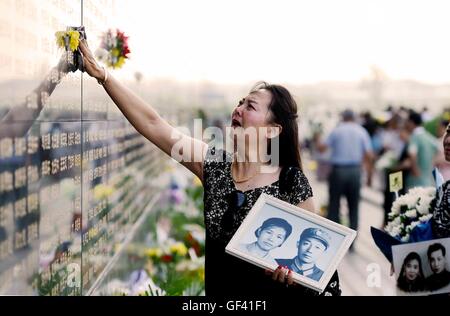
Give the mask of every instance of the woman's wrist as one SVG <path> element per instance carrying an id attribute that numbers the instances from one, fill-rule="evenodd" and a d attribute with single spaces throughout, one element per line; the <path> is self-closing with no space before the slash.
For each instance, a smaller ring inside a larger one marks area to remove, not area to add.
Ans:
<path id="1" fill-rule="evenodd" d="M 97 79 L 98 83 L 102 85 L 106 84 L 106 83 L 108 79 L 108 74 L 106 68 L 103 66 L 99 66 L 98 75 L 94 77 Z"/>

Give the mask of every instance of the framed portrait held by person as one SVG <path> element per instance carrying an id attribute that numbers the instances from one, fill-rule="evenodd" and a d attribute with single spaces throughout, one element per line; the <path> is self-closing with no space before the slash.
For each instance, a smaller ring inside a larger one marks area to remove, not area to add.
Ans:
<path id="1" fill-rule="evenodd" d="M 395 274 L 396 278 L 397 294 L 402 296 L 407 295 L 415 296 L 420 295 L 432 295 L 437 294 L 450 293 L 450 261 L 448 253 L 450 250 L 450 238 L 445 238 L 398 245 L 392 247 L 393 259 Z"/>
<path id="2" fill-rule="evenodd" d="M 340 262 L 356 237 L 356 231 L 269 195 L 262 193 L 226 247 L 226 252 L 261 267 L 273 271 L 279 266 L 287 267 L 292 271 L 295 282 L 320 292 L 324 290 Z"/>

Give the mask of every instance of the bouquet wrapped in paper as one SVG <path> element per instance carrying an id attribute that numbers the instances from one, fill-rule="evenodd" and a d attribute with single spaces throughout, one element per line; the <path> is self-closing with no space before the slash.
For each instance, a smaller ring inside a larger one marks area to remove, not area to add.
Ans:
<path id="1" fill-rule="evenodd" d="M 103 34 L 101 41 L 100 47 L 95 53 L 97 58 L 101 61 L 105 63 L 109 68 L 118 69 L 122 68 L 126 61 L 129 57 L 130 51 L 128 41 L 129 37 L 123 32 L 118 29 L 114 30 L 109 30 Z"/>
<path id="2" fill-rule="evenodd" d="M 86 34 L 85 29 L 82 25 L 81 27 L 67 27 L 66 31 L 59 31 L 55 33 L 56 43 L 58 47 L 66 50 L 67 54 L 67 62 L 69 66 L 69 71 L 76 72 L 77 70 L 84 71 L 83 59 L 78 47 L 81 40 L 86 39 Z"/>
<path id="3" fill-rule="evenodd" d="M 392 246 L 405 243 L 409 243 L 430 240 L 434 239 L 432 231 L 431 222 L 434 201 L 436 193 L 436 188 L 432 187 L 419 187 L 411 189 L 407 194 L 400 197 L 394 202 L 389 215 L 389 219 L 384 231 L 371 227 L 371 233 L 376 244 L 388 260 L 392 262 Z"/>

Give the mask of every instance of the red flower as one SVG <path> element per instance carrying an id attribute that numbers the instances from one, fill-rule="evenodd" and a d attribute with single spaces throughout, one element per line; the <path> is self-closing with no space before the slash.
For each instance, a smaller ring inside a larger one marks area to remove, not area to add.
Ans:
<path id="1" fill-rule="evenodd" d="M 191 233 L 187 233 L 185 237 L 186 243 L 187 241 L 190 245 L 191 244 L 195 241 Z"/>
<path id="2" fill-rule="evenodd" d="M 131 53 L 130 52 L 128 45 L 125 44 L 123 47 L 123 51 L 122 52 L 123 56 L 127 57 L 127 54 Z"/>
<path id="3" fill-rule="evenodd" d="M 197 256 L 200 256 L 201 254 L 201 248 L 199 244 L 200 243 L 197 243 L 191 247 L 194 249 L 194 250 Z"/>
<path id="4" fill-rule="evenodd" d="M 202 255 L 201 254 L 201 247 L 198 241 L 194 238 L 193 237 L 191 233 L 187 233 L 185 237 L 185 240 L 188 245 L 192 248 L 193 248 L 197 255 L 198 256 Z"/>
<path id="5" fill-rule="evenodd" d="M 173 260 L 173 256 L 171 255 L 164 255 L 161 257 L 161 261 L 167 263 L 171 262 Z"/>

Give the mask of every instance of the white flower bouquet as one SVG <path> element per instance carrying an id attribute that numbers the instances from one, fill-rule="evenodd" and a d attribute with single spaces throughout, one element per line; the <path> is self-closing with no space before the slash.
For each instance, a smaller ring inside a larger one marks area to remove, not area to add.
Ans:
<path id="1" fill-rule="evenodd" d="M 385 231 L 395 238 L 404 243 L 410 242 L 411 234 L 421 225 L 426 225 L 432 217 L 432 202 L 435 198 L 436 190 L 434 187 L 425 187 L 427 188 L 418 187 L 412 189 L 406 194 L 400 197 L 394 202 L 389 215 L 389 221 L 385 229 Z"/>
<path id="2" fill-rule="evenodd" d="M 409 243 L 429 240 L 433 239 L 431 225 L 431 221 L 433 211 L 436 192 L 436 188 L 432 187 L 418 187 L 412 189 L 406 194 L 400 197 L 394 202 L 389 215 L 389 219 L 384 231 L 371 227 L 372 236 L 376 244 L 388 260 L 392 262 L 392 246 L 405 243 Z"/>

